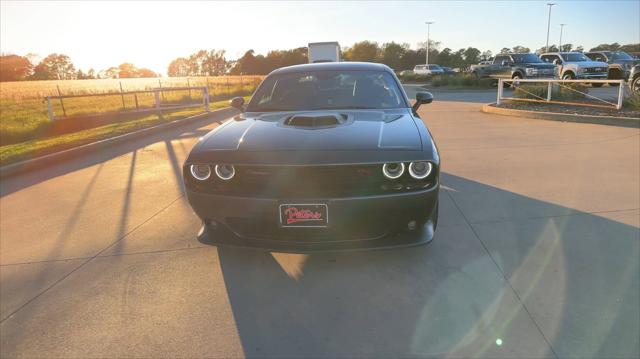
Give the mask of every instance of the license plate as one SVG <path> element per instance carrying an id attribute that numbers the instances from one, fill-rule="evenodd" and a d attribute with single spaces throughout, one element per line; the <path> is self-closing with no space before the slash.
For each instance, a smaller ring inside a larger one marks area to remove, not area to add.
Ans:
<path id="1" fill-rule="evenodd" d="M 281 204 L 279 208 L 280 225 L 283 227 L 326 227 L 328 223 L 328 208 L 326 204 Z"/>

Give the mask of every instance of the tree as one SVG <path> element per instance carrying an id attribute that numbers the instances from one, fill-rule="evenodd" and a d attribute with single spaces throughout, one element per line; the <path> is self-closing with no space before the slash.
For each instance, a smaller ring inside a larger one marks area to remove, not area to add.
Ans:
<path id="1" fill-rule="evenodd" d="M 564 52 L 568 52 L 572 51 L 573 45 L 569 43 L 567 44 L 565 44 L 561 45 L 560 51 Z"/>
<path id="2" fill-rule="evenodd" d="M 44 58 L 39 64 L 35 66 L 32 77 L 33 79 L 42 80 L 59 80 L 74 79 L 76 76 L 76 71 L 74 66 L 70 59 L 67 55 L 53 53 Z"/>
<path id="3" fill-rule="evenodd" d="M 515 53 L 530 53 L 530 49 L 528 47 L 520 46 L 522 45 L 517 45 L 512 48 L 512 52 Z"/>
<path id="4" fill-rule="evenodd" d="M 123 63 L 118 66 L 118 78 L 129 78 L 138 77 L 137 74 L 137 68 L 131 63 Z"/>
<path id="5" fill-rule="evenodd" d="M 366 41 L 362 41 L 356 43 L 351 47 L 345 50 L 345 58 L 350 61 L 376 62 L 379 56 L 380 50 L 378 43 L 374 42 Z"/>
<path id="6" fill-rule="evenodd" d="M 406 54 L 409 50 L 409 45 L 405 43 L 406 44 L 400 44 L 393 42 L 383 44 L 380 53 L 380 61 L 390 67 L 394 69 L 403 69 L 403 59 Z"/>
<path id="7" fill-rule="evenodd" d="M 601 44 L 591 49 L 590 51 L 615 51 L 620 50 L 621 47 L 619 43 L 615 42 L 616 43 L 608 44 Z"/>
<path id="8" fill-rule="evenodd" d="M 510 49 L 505 47 L 500 50 L 500 54 L 505 54 L 510 52 Z"/>
<path id="9" fill-rule="evenodd" d="M 480 57 L 481 52 L 479 49 L 472 47 L 468 47 L 464 52 L 464 59 L 465 65 L 475 64 L 479 62 L 480 61 L 479 57 Z"/>
<path id="10" fill-rule="evenodd" d="M 543 53 L 550 52 L 559 52 L 559 50 L 557 46 L 555 45 L 550 45 L 548 49 L 546 47 L 542 47 L 536 50 L 535 53 L 539 55 Z"/>
<path id="11" fill-rule="evenodd" d="M 28 78 L 31 74 L 33 70 L 33 66 L 27 57 L 24 57 L 16 55 L 4 55 L 0 57 L 0 81 L 15 81 L 24 80 Z"/>
<path id="12" fill-rule="evenodd" d="M 149 78 L 158 77 L 158 74 L 157 74 L 153 71 L 147 68 L 139 68 L 141 69 L 137 69 L 137 72 L 135 77 L 142 78 Z"/>
<path id="13" fill-rule="evenodd" d="M 627 44 L 620 47 L 621 52 L 622 51 L 629 52 L 640 52 L 640 43 L 636 43 L 638 44 Z"/>
<path id="14" fill-rule="evenodd" d="M 493 57 L 493 55 L 492 51 L 488 50 L 487 50 L 483 52 L 481 56 L 481 60 L 485 61 Z"/>
<path id="15" fill-rule="evenodd" d="M 577 47 L 573 50 L 579 52 L 584 52 L 584 47 L 581 45 Z"/>
<path id="16" fill-rule="evenodd" d="M 169 65 L 167 73 L 171 77 L 182 77 L 189 76 L 189 60 L 185 58 L 181 57 L 172 61 Z"/>

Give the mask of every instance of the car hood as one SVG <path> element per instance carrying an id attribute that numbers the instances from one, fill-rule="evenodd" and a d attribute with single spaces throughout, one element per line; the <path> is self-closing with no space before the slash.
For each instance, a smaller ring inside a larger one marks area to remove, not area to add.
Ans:
<path id="1" fill-rule="evenodd" d="M 202 151 L 232 150 L 239 151 L 337 151 L 380 150 L 402 150 L 421 151 L 422 147 L 420 133 L 408 108 L 390 111 L 361 110 L 353 111 L 319 111 L 260 113 L 245 113 L 231 119 L 204 137 L 198 147 Z M 317 116 L 337 116 L 343 123 L 328 126 L 312 127 L 292 125 L 287 122 L 294 116 L 312 117 Z"/>
<path id="2" fill-rule="evenodd" d="M 615 64 L 623 65 L 629 68 L 633 67 L 636 64 L 640 63 L 640 60 L 635 60 L 631 59 L 633 60 L 613 60 L 612 63 Z"/>
<path id="3" fill-rule="evenodd" d="M 563 63 L 565 64 L 569 64 L 576 65 L 580 67 L 602 67 L 607 68 L 608 64 L 604 62 L 596 61 L 577 61 L 569 62 L 571 61 L 567 61 Z"/>
<path id="4" fill-rule="evenodd" d="M 524 64 L 517 64 L 514 66 L 521 65 L 525 67 L 541 69 L 551 69 L 555 68 L 555 65 L 551 64 L 543 63 L 528 63 Z"/>

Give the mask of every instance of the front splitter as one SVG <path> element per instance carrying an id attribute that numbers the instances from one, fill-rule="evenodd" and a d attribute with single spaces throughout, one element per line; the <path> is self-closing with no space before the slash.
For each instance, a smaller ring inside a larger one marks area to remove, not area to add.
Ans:
<path id="1" fill-rule="evenodd" d="M 287 240 L 285 241 L 257 239 L 240 237 L 223 226 L 214 227 L 203 224 L 198 234 L 198 241 L 206 245 L 241 247 L 264 250 L 273 252 L 294 253 L 311 253 L 378 250 L 400 248 L 423 245 L 431 242 L 434 238 L 433 222 L 429 219 L 422 228 L 411 231 L 401 231 L 388 236 L 372 239 L 354 239 L 339 241 L 305 243 L 304 238 L 294 241 Z"/>

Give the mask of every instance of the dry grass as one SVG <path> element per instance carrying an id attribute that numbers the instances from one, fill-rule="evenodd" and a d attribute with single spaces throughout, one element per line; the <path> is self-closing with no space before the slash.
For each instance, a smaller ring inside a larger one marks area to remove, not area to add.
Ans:
<path id="1" fill-rule="evenodd" d="M 159 78 L 142 78 L 82 80 L 66 80 L 32 81 L 0 82 L 0 99 L 10 99 L 14 101 L 20 101 L 28 99 L 42 100 L 45 96 L 58 96 L 58 86 L 62 95 L 72 95 L 106 93 L 120 93 L 120 83 L 124 91 L 148 90 L 160 87 L 209 86 L 211 93 L 215 95 L 215 91 L 224 92 L 228 83 L 228 87 L 257 85 L 264 76 L 220 76 L 218 77 L 181 77 Z"/>
<path id="2" fill-rule="evenodd" d="M 121 79 L 52 81 L 12 82 L 0 82 L 0 145 L 7 145 L 46 137 L 52 124 L 48 117 L 46 103 L 43 96 L 56 94 L 58 85 L 64 95 L 103 94 L 105 96 L 69 98 L 63 100 L 63 104 L 58 100 L 52 100 L 52 109 L 56 117 L 73 117 L 97 114 L 102 115 L 113 114 L 140 109 L 149 109 L 155 106 L 154 93 L 147 93 L 119 95 L 121 80 L 125 91 L 144 90 L 160 87 L 157 81 L 161 81 L 162 87 L 195 86 L 209 86 L 210 102 L 228 99 L 234 96 L 245 96 L 252 93 L 261 80 L 261 76 L 234 76 L 232 77 L 208 77 L 145 79 Z M 191 104 L 197 106 L 203 103 L 203 95 L 201 91 L 180 90 L 182 91 L 162 91 L 161 106 Z"/>
<path id="3" fill-rule="evenodd" d="M 123 134 L 156 125 L 162 123 L 202 113 L 202 108 L 191 108 L 174 111 L 164 112 L 161 118 L 156 114 L 146 114 L 130 120 L 84 130 L 58 136 L 32 140 L 0 147 L 0 165 L 5 165 L 29 159 L 70 148 Z M 228 101 L 219 101 L 211 104 L 211 110 L 226 107 Z"/>

